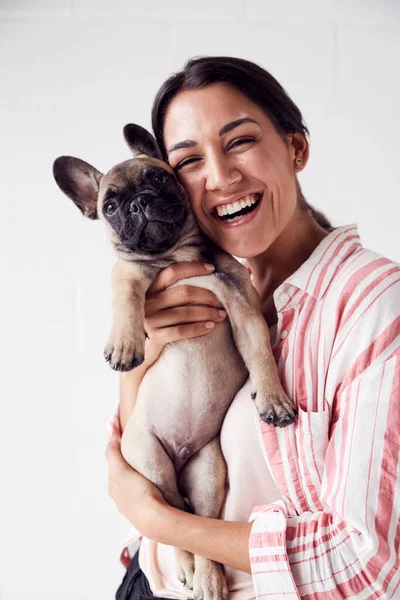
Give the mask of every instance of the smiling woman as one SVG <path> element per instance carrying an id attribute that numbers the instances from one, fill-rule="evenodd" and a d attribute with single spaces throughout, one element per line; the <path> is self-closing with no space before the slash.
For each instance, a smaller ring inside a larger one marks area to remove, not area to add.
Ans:
<path id="1" fill-rule="evenodd" d="M 249 257 L 259 255 L 287 226 L 297 207 L 297 189 L 293 172 L 293 162 L 296 157 L 302 159 L 302 165 L 298 170 L 304 167 L 308 158 L 308 145 L 303 135 L 297 132 L 288 134 L 286 139 L 276 130 L 271 120 L 264 111 L 230 86 L 218 84 L 212 84 L 206 88 L 195 90 L 185 90 L 172 100 L 165 114 L 164 139 L 167 143 L 168 160 L 177 175 L 178 179 L 188 192 L 194 212 L 204 232 L 226 251 L 236 256 Z M 220 219 L 218 208 L 229 214 L 233 214 L 239 209 L 241 201 L 251 203 L 252 210 L 239 218 Z M 190 147 L 174 149 L 182 144 L 181 139 L 186 134 L 190 140 Z M 270 226 L 260 229 L 260 222 Z M 241 235 L 246 228 L 246 237 L 238 234 L 239 227 Z"/>
<path id="2" fill-rule="evenodd" d="M 298 419 L 283 430 L 255 420 L 247 383 L 234 398 L 221 429 L 221 445 L 228 471 L 229 483 L 220 520 L 188 514 L 168 505 L 155 487 L 131 469 L 121 457 L 118 440 L 112 442 L 107 453 L 110 464 L 110 492 L 120 510 L 143 535 L 138 560 L 126 546 L 122 559 L 130 566 L 116 598 L 127 600 L 142 595 L 184 599 L 191 594 L 176 577 L 173 545 L 224 564 L 230 600 L 305 598 L 311 600 L 395 598 L 400 585 L 398 521 L 400 506 L 400 405 L 398 401 L 400 376 L 400 271 L 399 266 L 363 247 L 355 225 L 333 228 L 325 216 L 307 204 L 296 175 L 307 166 L 309 155 L 308 133 L 300 112 L 279 83 L 260 66 L 238 58 L 212 57 L 190 60 L 182 71 L 169 78 L 158 92 L 153 109 L 153 128 L 161 152 L 187 193 L 201 230 L 225 251 L 244 260 L 249 269 L 271 337 L 283 389 L 298 410 Z M 166 343 L 207 334 L 220 319 L 218 298 L 199 288 L 171 286 L 179 280 L 208 272 L 200 263 L 181 263 L 162 270 L 147 293 L 145 328 L 148 334 L 145 363 L 137 370 L 122 375 L 120 406 L 112 425 L 117 438 L 125 427 L 144 373 L 157 360 Z M 223 590 L 211 600 L 227 598 Z"/>

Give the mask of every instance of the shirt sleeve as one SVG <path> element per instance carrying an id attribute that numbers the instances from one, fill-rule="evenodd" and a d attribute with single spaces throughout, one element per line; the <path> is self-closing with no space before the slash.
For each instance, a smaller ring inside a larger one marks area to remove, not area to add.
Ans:
<path id="1" fill-rule="evenodd" d="M 330 437 L 325 457 L 321 491 L 322 511 L 290 514 L 285 502 L 278 502 L 255 508 L 252 515 L 253 524 L 249 543 L 250 561 L 257 598 L 305 598 L 309 600 L 339 600 L 352 597 L 365 600 L 400 597 L 399 546 L 400 542 L 400 350 L 397 343 L 390 356 L 380 363 L 371 365 L 343 389 L 337 397 L 332 416 Z"/>

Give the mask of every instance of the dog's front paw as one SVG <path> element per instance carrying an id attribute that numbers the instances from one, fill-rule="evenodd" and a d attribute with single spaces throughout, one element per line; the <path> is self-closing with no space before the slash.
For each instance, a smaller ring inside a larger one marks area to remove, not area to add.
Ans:
<path id="1" fill-rule="evenodd" d="M 110 364 L 111 368 L 117 371 L 128 371 L 133 369 L 143 363 L 145 351 L 145 332 L 144 330 L 139 334 L 129 337 L 125 334 L 123 335 L 112 332 L 104 351 L 105 360 Z"/>
<path id="2" fill-rule="evenodd" d="M 261 419 L 267 423 L 272 424 L 276 427 L 285 427 L 293 423 L 297 414 L 297 410 L 292 406 L 283 390 L 280 392 L 267 395 L 263 398 L 260 398 L 257 393 L 253 392 L 250 396 L 255 403 Z"/>

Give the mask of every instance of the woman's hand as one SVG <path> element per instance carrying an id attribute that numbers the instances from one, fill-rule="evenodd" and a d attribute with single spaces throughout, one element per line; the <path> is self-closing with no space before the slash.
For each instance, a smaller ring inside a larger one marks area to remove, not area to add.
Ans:
<path id="1" fill-rule="evenodd" d="M 169 288 L 179 280 L 190 277 L 209 274 L 213 272 L 213 267 L 209 268 L 202 262 L 181 262 L 170 265 L 160 272 L 147 292 L 145 307 L 145 329 L 149 337 L 146 343 L 146 363 L 151 364 L 157 359 L 166 344 L 182 339 L 198 337 L 209 333 L 217 322 L 224 321 L 226 314 L 218 299 L 212 292 L 195 286 L 185 285 Z"/>
<path id="2" fill-rule="evenodd" d="M 121 453 L 120 442 L 115 437 L 107 444 L 106 457 L 109 466 L 108 479 L 108 493 L 116 504 L 118 509 L 135 527 L 141 533 L 145 533 L 149 530 L 149 526 L 154 525 L 154 516 L 156 507 L 166 503 L 159 489 L 148 480 L 136 471 L 126 462 Z"/>
<path id="3" fill-rule="evenodd" d="M 231 522 L 201 517 L 173 508 L 167 504 L 158 488 L 130 467 L 122 457 L 119 442 L 113 438 L 107 446 L 106 455 L 109 466 L 109 493 L 120 511 L 134 526 L 142 534 L 161 543 L 175 546 L 246 572 L 250 574 L 250 566 L 248 548 L 252 522 Z"/>

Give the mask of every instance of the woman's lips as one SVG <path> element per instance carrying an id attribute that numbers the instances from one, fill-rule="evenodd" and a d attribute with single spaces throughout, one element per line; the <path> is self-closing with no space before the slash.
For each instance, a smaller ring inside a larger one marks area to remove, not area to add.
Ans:
<path id="1" fill-rule="evenodd" d="M 263 198 L 263 194 L 259 193 L 260 199 L 253 210 L 231 221 L 232 222 L 222 220 L 215 212 L 212 213 L 213 217 L 217 220 L 219 224 L 226 228 L 231 228 L 236 227 L 247 224 L 249 222 L 255 217 L 258 212 L 259 208 L 261 205 Z"/>

